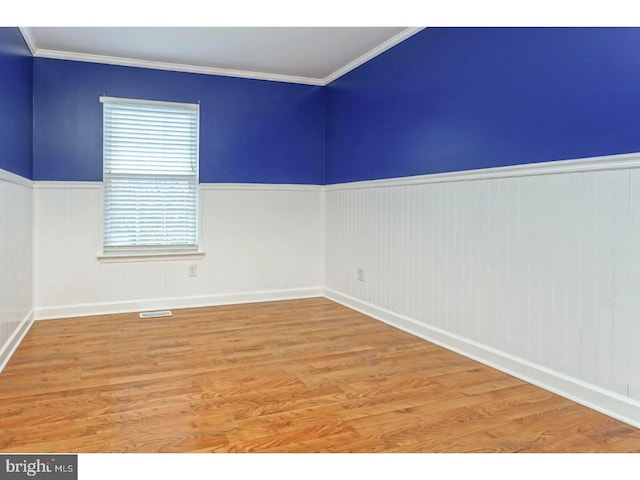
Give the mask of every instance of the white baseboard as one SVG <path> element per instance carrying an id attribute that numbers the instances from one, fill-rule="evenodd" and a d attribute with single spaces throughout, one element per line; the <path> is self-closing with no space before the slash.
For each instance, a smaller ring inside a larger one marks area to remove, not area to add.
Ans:
<path id="1" fill-rule="evenodd" d="M 395 327 L 501 371 L 585 406 L 640 429 L 640 402 L 528 361 L 498 350 L 437 328 L 421 324 L 410 318 L 376 306 L 330 289 L 324 289 L 324 297 Z"/>
<path id="2" fill-rule="evenodd" d="M 272 301 L 300 299 L 304 298 L 319 297 L 323 295 L 323 290 L 320 286 L 315 288 L 289 289 L 200 296 L 151 299 L 132 301 L 57 306 L 53 307 L 39 307 L 35 309 L 35 320 L 43 320 L 87 316 L 135 312 L 150 310 L 189 308 Z"/>
<path id="3" fill-rule="evenodd" d="M 32 309 L 20 323 L 4 345 L 0 346 L 0 372 L 2 372 L 17 348 L 31 327 L 34 321 L 34 312 Z"/>

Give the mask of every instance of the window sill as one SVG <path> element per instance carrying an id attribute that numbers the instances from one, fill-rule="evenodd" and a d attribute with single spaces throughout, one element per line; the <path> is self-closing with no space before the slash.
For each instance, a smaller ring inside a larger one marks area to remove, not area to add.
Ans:
<path id="1" fill-rule="evenodd" d="M 204 258 L 205 252 L 199 250 L 197 251 L 186 251 L 182 252 L 178 251 L 150 252 L 152 251 L 130 252 L 124 252 L 104 253 L 97 256 L 98 261 L 101 263 L 118 263 L 133 262 L 156 261 L 184 260 L 193 259 L 198 260 Z"/>

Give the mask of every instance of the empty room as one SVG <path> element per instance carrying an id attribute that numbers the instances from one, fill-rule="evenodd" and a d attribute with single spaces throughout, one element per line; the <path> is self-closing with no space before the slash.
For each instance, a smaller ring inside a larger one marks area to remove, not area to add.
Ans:
<path id="1" fill-rule="evenodd" d="M 251 452 L 640 452 L 640 55 L 640 28 L 308 27 L 13 27 L 0 29 L 0 453 Z"/>

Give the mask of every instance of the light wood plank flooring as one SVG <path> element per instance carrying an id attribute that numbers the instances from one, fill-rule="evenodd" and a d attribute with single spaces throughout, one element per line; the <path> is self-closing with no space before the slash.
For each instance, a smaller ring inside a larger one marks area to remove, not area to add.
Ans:
<path id="1" fill-rule="evenodd" d="M 488 452 L 640 452 L 639 430 L 391 327 L 322 298 L 174 311 L 174 317 L 139 320 L 136 313 L 36 322 L 0 378 L 0 452 Z"/>

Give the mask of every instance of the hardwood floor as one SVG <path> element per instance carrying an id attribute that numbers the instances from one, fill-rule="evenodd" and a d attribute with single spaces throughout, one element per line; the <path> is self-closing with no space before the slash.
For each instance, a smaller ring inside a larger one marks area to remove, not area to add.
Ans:
<path id="1" fill-rule="evenodd" d="M 36 322 L 0 378 L 0 452 L 548 452 L 640 452 L 640 430 L 398 330 L 322 298 L 174 311 L 174 317 L 140 320 L 136 313 Z"/>

